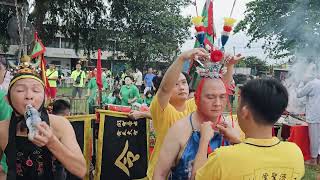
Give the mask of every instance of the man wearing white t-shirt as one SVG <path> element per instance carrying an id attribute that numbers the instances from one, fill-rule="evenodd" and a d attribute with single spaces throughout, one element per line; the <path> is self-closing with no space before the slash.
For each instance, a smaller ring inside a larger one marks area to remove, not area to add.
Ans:
<path id="1" fill-rule="evenodd" d="M 141 91 L 141 87 L 143 82 L 142 80 L 143 76 L 142 78 L 142 73 L 137 67 L 136 69 L 136 73 L 134 73 L 134 76 L 135 84 L 138 88 L 140 92 Z"/>

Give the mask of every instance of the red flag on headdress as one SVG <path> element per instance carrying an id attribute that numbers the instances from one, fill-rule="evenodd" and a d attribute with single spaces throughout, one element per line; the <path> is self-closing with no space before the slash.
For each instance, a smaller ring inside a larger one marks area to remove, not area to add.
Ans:
<path id="1" fill-rule="evenodd" d="M 204 42 L 205 45 L 209 45 L 213 51 L 214 47 L 214 38 L 216 37 L 214 25 L 213 14 L 213 0 L 206 0 L 206 2 L 204 5 L 201 16 L 204 17 L 203 20 L 203 24 L 206 28 L 206 30 Z M 189 68 L 188 72 L 192 77 L 193 75 L 191 74 L 194 74 L 195 68 L 191 68 L 194 66 L 192 61 L 192 63 L 189 64 Z M 200 46 L 200 44 L 198 40 L 196 40 L 195 43 L 194 47 L 196 48 Z"/>
<path id="2" fill-rule="evenodd" d="M 208 35 L 212 36 L 214 35 L 213 20 L 213 2 L 214 1 L 210 0 L 209 4 L 208 13 L 208 24 L 207 31 Z"/>
<path id="3" fill-rule="evenodd" d="M 213 0 L 206 0 L 206 2 L 203 8 L 201 16 L 204 17 L 203 20 L 203 24 L 206 28 L 206 31 L 204 43 L 206 46 L 207 44 L 211 46 L 213 49 L 214 39 L 216 36 L 214 25 L 213 10 Z M 199 47 L 199 45 L 200 45 L 198 41 L 196 41 L 194 47 Z"/>
<path id="4" fill-rule="evenodd" d="M 39 56 L 44 54 L 46 50 L 45 46 L 43 45 L 41 41 L 38 37 L 38 33 L 36 31 L 34 35 L 35 41 L 35 45 L 32 52 L 32 59 L 38 58 Z"/>
<path id="5" fill-rule="evenodd" d="M 96 82 L 99 89 L 99 91 L 101 91 L 103 87 L 102 80 L 102 73 L 101 58 L 101 49 L 98 49 L 98 53 L 97 66 Z"/>
<path id="6" fill-rule="evenodd" d="M 45 92 L 48 97 L 49 94 L 49 90 L 50 86 L 48 80 L 46 76 L 46 61 L 44 57 L 44 52 L 45 54 L 46 49 L 42 42 L 41 41 L 38 37 L 38 33 L 36 32 L 34 36 L 35 38 L 35 45 L 32 52 L 32 59 L 38 59 L 40 62 L 41 73 L 41 77 L 45 85 Z"/>

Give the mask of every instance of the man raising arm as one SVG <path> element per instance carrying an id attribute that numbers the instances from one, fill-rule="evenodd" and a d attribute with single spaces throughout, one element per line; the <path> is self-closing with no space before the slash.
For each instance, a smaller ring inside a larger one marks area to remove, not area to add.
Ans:
<path id="1" fill-rule="evenodd" d="M 207 59 L 209 56 L 205 50 L 198 48 L 182 53 L 177 59 L 169 68 L 165 74 L 161 83 L 158 91 L 151 103 L 150 110 L 153 122 L 154 127 L 157 135 L 155 147 L 150 159 L 148 170 L 147 174 L 149 179 L 152 179 L 153 175 L 154 168 L 158 159 L 159 154 L 162 143 L 169 128 L 178 120 L 186 116 L 195 110 L 196 108 L 195 104 L 193 99 L 188 100 L 189 89 L 187 81 L 187 77 L 181 73 L 183 65 L 186 60 L 192 60 L 196 57 L 203 59 Z"/>

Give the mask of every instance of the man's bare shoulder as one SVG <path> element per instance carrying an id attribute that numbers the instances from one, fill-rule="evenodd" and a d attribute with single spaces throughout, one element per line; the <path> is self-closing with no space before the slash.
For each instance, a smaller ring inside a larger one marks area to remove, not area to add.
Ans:
<path id="1" fill-rule="evenodd" d="M 186 117 L 182 119 L 177 121 L 170 129 L 168 133 L 172 133 L 170 134 L 173 135 L 178 139 L 182 141 L 180 142 L 184 142 L 186 138 L 188 139 L 192 130 L 189 120 L 189 117 Z"/>
<path id="2" fill-rule="evenodd" d="M 56 124 L 60 125 L 58 124 L 62 124 L 68 122 L 68 121 L 65 117 L 61 116 L 53 115 L 54 114 L 49 114 L 49 117 L 50 123 Z"/>
<path id="3" fill-rule="evenodd" d="M 0 121 L 0 147 L 2 151 L 6 146 L 8 141 L 9 128 L 10 120 L 3 120 L 5 121 Z"/>
<path id="4" fill-rule="evenodd" d="M 67 132 L 70 128 L 69 128 L 71 125 L 69 121 L 64 117 L 63 116 L 59 116 L 51 114 L 49 114 L 50 126 L 53 130 L 56 136 L 59 138 Z"/>
<path id="5" fill-rule="evenodd" d="M 180 131 L 184 131 L 186 127 L 187 128 L 189 126 L 190 126 L 189 120 L 189 116 L 186 117 L 181 119 L 175 122 L 171 128 L 174 130 Z"/>
<path id="6" fill-rule="evenodd" d="M 10 120 L 2 120 L 4 121 L 0 121 L 0 134 L 4 133 L 2 132 L 4 131 L 8 131 L 10 122 Z"/>
<path id="7" fill-rule="evenodd" d="M 168 138 L 173 142 L 179 144 L 180 148 L 184 147 L 188 140 L 192 131 L 191 124 L 190 126 L 189 116 L 177 121 L 169 130 L 167 136 L 169 136 Z"/>

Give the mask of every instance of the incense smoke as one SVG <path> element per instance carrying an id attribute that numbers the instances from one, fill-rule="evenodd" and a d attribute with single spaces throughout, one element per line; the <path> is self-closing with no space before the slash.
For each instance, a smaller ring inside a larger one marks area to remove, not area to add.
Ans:
<path id="1" fill-rule="evenodd" d="M 295 42 L 296 45 L 292 52 L 293 56 L 293 64 L 289 69 L 289 73 L 284 83 L 287 87 L 289 92 L 289 105 L 287 109 L 290 112 L 299 114 L 305 112 L 305 103 L 306 99 L 302 98 L 298 99 L 296 96 L 297 90 L 304 84 L 320 75 L 320 31 L 320 22 L 319 18 L 315 18 L 313 14 L 310 13 L 311 9 L 318 9 L 311 6 L 316 6 L 318 5 L 310 0 L 297 0 L 292 11 L 281 17 L 285 23 L 283 27 L 282 31 L 285 35 L 287 40 Z"/>

